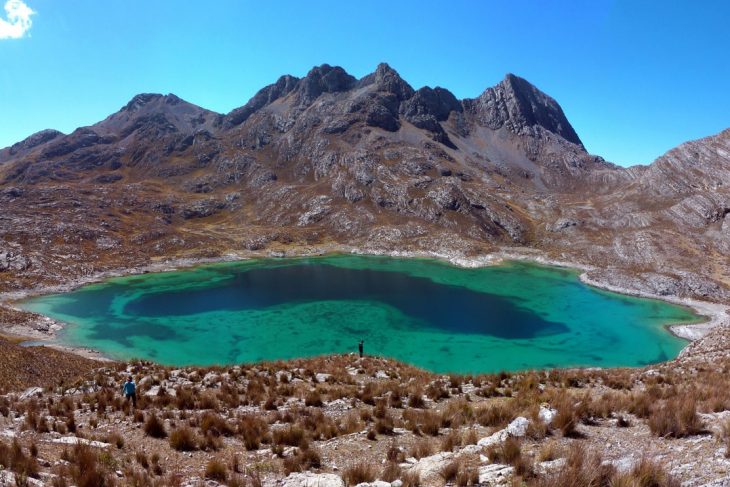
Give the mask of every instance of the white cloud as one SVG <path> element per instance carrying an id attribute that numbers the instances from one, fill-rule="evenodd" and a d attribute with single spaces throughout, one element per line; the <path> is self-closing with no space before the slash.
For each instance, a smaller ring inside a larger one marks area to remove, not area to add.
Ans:
<path id="1" fill-rule="evenodd" d="M 22 37 L 30 28 L 32 24 L 31 15 L 36 13 L 21 0 L 6 0 L 4 7 L 6 14 L 6 19 L 0 18 L 0 39 L 17 39 Z"/>

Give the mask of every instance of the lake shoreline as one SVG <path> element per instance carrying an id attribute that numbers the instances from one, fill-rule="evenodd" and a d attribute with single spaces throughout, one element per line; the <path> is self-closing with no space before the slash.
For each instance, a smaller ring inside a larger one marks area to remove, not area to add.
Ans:
<path id="1" fill-rule="evenodd" d="M 28 312 L 16 304 L 20 301 L 36 296 L 69 292 L 89 284 L 101 282 L 111 278 L 188 269 L 203 265 L 256 259 L 312 257 L 342 254 L 435 259 L 461 268 L 474 268 L 498 265 L 510 261 L 522 261 L 580 271 L 578 278 L 582 283 L 600 289 L 625 295 L 658 300 L 689 308 L 706 319 L 698 323 L 692 323 L 665 325 L 665 329 L 674 336 L 686 340 L 690 343 L 703 337 L 718 326 L 730 326 L 730 307 L 721 304 L 669 295 L 659 295 L 644 291 L 614 285 L 590 278 L 587 273 L 598 268 L 591 266 L 549 258 L 538 252 L 516 252 L 504 249 L 492 253 L 471 257 L 439 251 L 387 251 L 341 246 L 334 246 L 330 248 L 316 248 L 294 253 L 284 252 L 229 254 L 215 258 L 183 258 L 154 262 L 144 266 L 108 270 L 52 286 L 39 286 L 18 291 L 0 293 L 0 304 L 15 310 Z M 57 342 L 58 333 L 65 327 L 64 323 L 33 312 L 39 323 L 12 324 L 3 328 L 3 333 L 26 338 L 30 341 L 38 342 L 46 346 L 101 361 L 113 361 L 117 359 L 106 356 L 101 352 L 87 347 L 77 347 Z"/>

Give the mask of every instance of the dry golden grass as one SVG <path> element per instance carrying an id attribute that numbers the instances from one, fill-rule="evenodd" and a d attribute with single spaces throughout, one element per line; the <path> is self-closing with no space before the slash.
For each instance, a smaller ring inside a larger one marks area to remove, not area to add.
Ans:
<path id="1" fill-rule="evenodd" d="M 53 387 L 65 384 L 69 386 L 75 381 L 82 377 L 90 374 L 94 368 L 99 367 L 102 363 L 83 358 L 77 355 L 60 351 L 46 347 L 23 347 L 0 337 L 0 393 L 22 390 L 31 386 L 46 387 Z"/>
<path id="2" fill-rule="evenodd" d="M 375 480 L 375 471 L 371 464 L 362 461 L 345 468 L 342 474 L 342 478 L 347 486 L 353 486 L 365 482 L 371 482 Z"/>
<path id="3" fill-rule="evenodd" d="M 694 435 L 702 432 L 704 427 L 696 411 L 696 403 L 694 398 L 686 396 L 682 398 L 672 399 L 667 401 L 662 405 L 653 409 L 648 421 L 651 432 L 656 436 L 677 438 Z"/>

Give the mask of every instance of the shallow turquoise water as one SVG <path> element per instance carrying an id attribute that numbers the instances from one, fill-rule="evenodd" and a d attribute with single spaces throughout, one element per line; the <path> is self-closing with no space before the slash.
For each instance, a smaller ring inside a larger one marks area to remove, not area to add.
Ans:
<path id="1" fill-rule="evenodd" d="M 21 303 L 23 307 L 69 323 L 60 339 L 67 344 L 94 348 L 116 358 L 145 358 L 172 365 L 225 364 L 355 351 L 360 338 L 365 341 L 365 353 L 392 357 L 438 372 L 481 372 L 574 366 L 635 366 L 674 358 L 686 342 L 666 332 L 663 325 L 700 320 L 690 310 L 660 301 L 630 297 L 591 288 L 578 280 L 576 271 L 516 262 L 493 267 L 464 269 L 433 260 L 354 256 L 329 256 L 297 259 L 268 259 L 209 265 L 182 271 L 116 278 L 65 294 L 37 297 Z"/>

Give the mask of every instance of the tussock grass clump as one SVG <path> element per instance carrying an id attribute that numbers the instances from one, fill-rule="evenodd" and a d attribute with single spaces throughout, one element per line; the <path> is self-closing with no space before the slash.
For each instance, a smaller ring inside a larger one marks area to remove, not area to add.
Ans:
<path id="1" fill-rule="evenodd" d="M 416 434 L 423 433 L 432 436 L 437 436 L 442 425 L 442 417 L 438 412 L 431 410 L 405 410 L 403 413 L 403 419 L 406 423 L 407 428 Z"/>
<path id="2" fill-rule="evenodd" d="M 409 396 L 407 404 L 409 408 L 424 409 L 426 408 L 426 404 L 422 394 L 420 391 L 418 391 L 413 393 Z"/>
<path id="3" fill-rule="evenodd" d="M 375 424 L 374 428 L 377 433 L 383 435 L 392 435 L 394 430 L 394 425 L 393 420 L 390 416 L 385 416 L 385 417 L 378 419 Z"/>
<path id="4" fill-rule="evenodd" d="M 509 436 L 503 443 L 489 447 L 487 451 L 487 456 L 491 462 L 495 463 L 512 464 L 516 463 L 521 457 L 521 446 L 519 440 Z"/>
<path id="5" fill-rule="evenodd" d="M 411 471 L 407 471 L 409 472 L 404 472 L 401 479 L 403 483 L 403 487 L 421 487 L 421 480 L 420 476 L 417 472 Z"/>
<path id="6" fill-rule="evenodd" d="M 456 479 L 460 472 L 462 468 L 462 464 L 461 460 L 457 458 L 453 460 L 444 466 L 438 473 L 447 484 L 451 482 Z"/>
<path id="7" fill-rule="evenodd" d="M 400 479 L 403 473 L 401 468 L 396 461 L 389 461 L 385 466 L 382 471 L 379 478 L 384 481 L 388 482 L 392 482 L 396 480 Z"/>
<path id="8" fill-rule="evenodd" d="M 305 405 L 308 407 L 323 407 L 323 401 L 319 391 L 315 390 L 308 393 L 305 398 Z"/>
<path id="9" fill-rule="evenodd" d="M 718 438 L 723 446 L 726 448 L 724 454 L 725 458 L 730 458 L 730 417 L 723 422 L 720 431 L 718 435 Z"/>
<path id="10" fill-rule="evenodd" d="M 456 485 L 460 487 L 465 487 L 478 485 L 479 481 L 479 474 L 477 468 L 470 466 L 466 466 L 460 470 L 456 477 Z"/>
<path id="11" fill-rule="evenodd" d="M 200 424 L 200 428 L 202 432 L 206 436 L 210 434 L 217 437 L 220 436 L 231 436 L 234 431 L 233 427 L 221 416 L 216 413 L 206 413 L 202 418 Z"/>
<path id="12" fill-rule="evenodd" d="M 462 443 L 462 435 L 456 430 L 451 430 L 448 434 L 443 437 L 440 448 L 442 452 L 448 452 L 453 451 L 454 448 L 460 446 Z"/>
<path id="13" fill-rule="evenodd" d="M 224 463 L 216 459 L 212 459 L 206 464 L 205 475 L 206 478 L 220 482 L 225 482 L 228 478 L 228 469 Z"/>
<path id="14" fill-rule="evenodd" d="M 563 448 L 555 441 L 550 440 L 544 443 L 541 447 L 537 455 L 537 461 L 540 462 L 552 461 L 563 456 L 564 454 Z"/>
<path id="15" fill-rule="evenodd" d="M 693 398 L 670 399 L 663 405 L 652 410 L 648 423 L 651 431 L 655 436 L 678 438 L 694 435 L 702 432 L 704 428 L 696 410 L 696 403 Z"/>
<path id="16" fill-rule="evenodd" d="M 63 473 L 65 477 L 70 477 L 74 484 L 79 487 L 104 487 L 114 485 L 114 478 L 111 474 L 108 467 L 110 463 L 106 452 L 98 453 L 91 448 L 85 445 L 76 445 L 73 450 L 64 452 L 64 459 L 70 463 Z M 105 455 L 103 459 L 101 455 Z"/>
<path id="17" fill-rule="evenodd" d="M 615 475 L 611 485 L 614 486 L 665 487 L 680 487 L 680 482 L 671 476 L 660 466 L 644 458 L 628 473 Z"/>
<path id="18" fill-rule="evenodd" d="M 172 431 L 169 440 L 170 446 L 177 451 L 193 451 L 198 449 L 198 442 L 192 429 L 187 426 L 183 426 Z"/>
<path id="19" fill-rule="evenodd" d="M 375 473 L 373 467 L 368 462 L 359 462 L 346 468 L 342 474 L 342 479 L 348 487 L 357 485 L 364 482 L 373 482 L 375 479 Z"/>
<path id="20" fill-rule="evenodd" d="M 577 430 L 577 426 L 579 420 L 573 399 L 569 397 L 561 399 L 557 405 L 557 413 L 553 419 L 551 426 L 559 431 L 563 437 L 578 437 L 580 436 Z"/>
<path id="21" fill-rule="evenodd" d="M 293 455 L 284 459 L 283 465 L 286 476 L 287 475 L 293 472 L 301 472 L 313 469 L 321 468 L 321 456 L 318 450 L 309 447 L 305 449 L 300 449 Z"/>
<path id="22" fill-rule="evenodd" d="M 300 426 L 296 425 L 292 426 L 287 426 L 289 427 L 277 429 L 272 432 L 272 439 L 274 444 L 281 445 L 301 447 L 307 440 L 305 431 Z"/>
<path id="23" fill-rule="evenodd" d="M 408 456 L 418 459 L 432 455 L 434 453 L 434 449 L 430 441 L 424 439 L 419 441 L 418 441 L 410 448 Z"/>
<path id="24" fill-rule="evenodd" d="M 442 399 L 450 398 L 450 394 L 447 388 L 440 382 L 432 382 L 426 389 L 426 394 L 432 401 L 436 402 Z"/>
<path id="25" fill-rule="evenodd" d="M 167 437 L 167 433 L 165 429 L 164 423 L 154 412 L 148 415 L 143 427 L 145 433 L 149 436 L 160 439 Z"/>
<path id="26" fill-rule="evenodd" d="M 588 452 L 583 449 L 581 445 L 573 444 L 569 452 L 565 466 L 557 472 L 540 477 L 532 482 L 531 486 L 538 487 L 592 486 L 613 486 L 612 480 L 615 474 L 615 468 L 610 465 L 603 465 L 601 456 L 593 452 Z"/>
<path id="27" fill-rule="evenodd" d="M 8 469 L 23 477 L 29 477 L 38 478 L 39 466 L 35 457 L 31 454 L 26 454 L 19 442 L 16 438 L 10 446 L 0 442 L 0 466 Z"/>
<path id="28" fill-rule="evenodd" d="M 505 404 L 500 403 L 498 404 L 478 409 L 475 412 L 476 421 L 482 426 L 489 427 L 504 427 L 515 418 L 515 412 Z"/>

